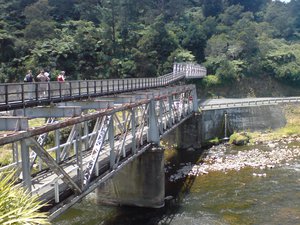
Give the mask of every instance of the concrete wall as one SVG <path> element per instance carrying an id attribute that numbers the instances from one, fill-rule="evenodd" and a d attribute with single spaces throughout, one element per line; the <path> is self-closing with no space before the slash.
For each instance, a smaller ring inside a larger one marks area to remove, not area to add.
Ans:
<path id="1" fill-rule="evenodd" d="M 227 113 L 227 137 L 235 131 L 255 131 L 279 128 L 285 126 L 286 122 L 283 106 L 279 105 L 264 105 L 262 106 L 257 106 L 233 108 L 223 109 L 205 110 L 191 118 L 177 128 L 175 132 L 173 132 L 164 138 L 168 144 L 174 144 L 181 148 L 199 148 L 208 140 L 216 137 L 223 138 L 225 137 L 225 113 Z"/>
<path id="2" fill-rule="evenodd" d="M 165 137 L 161 140 L 163 144 L 169 147 L 175 146 L 179 148 L 187 149 L 190 148 L 197 149 L 201 148 L 202 144 L 201 133 L 201 121 L 198 116 L 193 116 L 180 125 L 173 131 L 164 136 Z"/>
<path id="3" fill-rule="evenodd" d="M 284 110 L 281 105 L 265 105 L 261 106 L 256 106 L 235 108 L 223 109 L 211 110 L 207 110 L 203 111 L 200 117 L 202 127 L 201 132 L 201 139 L 204 140 L 213 139 L 211 138 L 218 137 L 223 138 L 225 134 L 225 113 L 227 113 L 227 133 L 231 134 L 235 131 L 260 131 L 270 129 L 274 129 L 282 127 L 286 125 L 286 120 Z"/>
<path id="4" fill-rule="evenodd" d="M 99 187 L 96 192 L 97 200 L 99 202 L 110 204 L 127 205 L 131 205 L 143 207 L 159 208 L 164 206 L 165 190 L 164 154 L 164 150 L 156 147 L 148 150 L 136 159 L 131 162 L 123 168 L 113 177 Z"/>

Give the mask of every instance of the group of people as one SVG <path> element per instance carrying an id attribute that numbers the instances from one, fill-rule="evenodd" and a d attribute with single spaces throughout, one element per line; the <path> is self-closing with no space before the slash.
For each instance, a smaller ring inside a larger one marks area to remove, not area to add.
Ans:
<path id="1" fill-rule="evenodd" d="M 28 70 L 28 71 L 24 78 L 24 82 L 36 82 L 34 81 L 42 82 L 46 82 L 50 81 L 50 75 L 49 73 L 44 71 L 45 70 L 40 70 L 40 72 L 36 77 L 36 79 L 34 79 L 33 75 L 31 70 Z M 65 71 L 61 71 L 57 77 L 57 81 L 62 82 L 66 81 L 65 80 Z"/>

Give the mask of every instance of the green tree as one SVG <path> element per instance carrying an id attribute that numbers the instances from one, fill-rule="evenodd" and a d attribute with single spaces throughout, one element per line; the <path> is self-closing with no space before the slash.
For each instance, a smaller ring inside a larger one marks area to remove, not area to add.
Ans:
<path id="1" fill-rule="evenodd" d="M 203 0 L 203 4 L 202 9 L 203 7 L 203 13 L 205 17 L 213 16 L 217 16 L 218 15 L 222 12 L 223 8 L 223 0 Z"/>
<path id="2" fill-rule="evenodd" d="M 48 0 L 39 0 L 33 4 L 26 7 L 24 11 L 26 18 L 29 22 L 35 20 L 42 21 L 46 20 L 50 20 L 51 18 L 50 14 L 51 8 L 49 5 Z"/>
<path id="3" fill-rule="evenodd" d="M 300 32 L 300 13 L 299 15 L 300 7 L 300 0 L 291 0 L 291 2 L 286 6 L 289 8 L 289 12 L 291 13 L 294 18 L 293 27 L 294 25 L 294 28 L 298 31 L 296 32 Z"/>
<path id="4" fill-rule="evenodd" d="M 241 5 L 234 5 L 227 8 L 223 11 L 225 12 L 220 15 L 221 22 L 227 26 L 231 26 L 235 23 L 240 19 L 241 19 L 243 8 Z"/>
<path id="5" fill-rule="evenodd" d="M 55 22 L 51 21 L 52 17 L 50 16 L 50 12 L 53 8 L 49 6 L 48 0 L 39 0 L 33 4 L 26 7 L 24 11 L 24 13 L 26 17 L 26 19 L 29 23 L 26 27 L 24 31 L 24 35 L 26 39 L 30 41 L 33 40 L 49 39 L 54 37 L 55 33 Z"/>
<path id="6" fill-rule="evenodd" d="M 274 76 L 274 77 L 287 82 L 300 84 L 300 73 L 299 69 L 300 63 L 300 44 L 289 44 L 281 40 L 269 40 L 269 50 L 263 59 L 263 64 L 265 71 Z"/>
<path id="7" fill-rule="evenodd" d="M 35 40 L 41 40 L 50 39 L 55 37 L 55 22 L 51 21 L 44 21 L 32 20 L 26 27 L 24 30 L 24 36 L 26 39 L 30 41 Z"/>
<path id="8" fill-rule="evenodd" d="M 0 61 L 3 62 L 7 62 L 13 59 L 15 55 L 14 42 L 14 38 L 8 34 L 5 30 L 0 30 Z"/>
<path id="9" fill-rule="evenodd" d="M 266 5 L 266 4 L 271 2 L 271 0 L 254 0 L 250 1 L 246 0 L 228 0 L 229 4 L 232 5 L 239 5 L 244 7 L 245 11 L 250 11 L 254 12 L 258 11 Z"/>
<path id="10" fill-rule="evenodd" d="M 200 62 L 204 61 L 205 56 L 204 55 L 204 51 L 206 44 L 206 36 L 204 31 L 202 27 L 199 25 L 192 23 L 188 26 L 188 27 L 185 33 L 186 33 L 186 35 L 182 41 L 182 47 L 192 52 L 192 53 L 196 58 L 197 61 Z"/>
<path id="11" fill-rule="evenodd" d="M 75 10 L 75 6 L 76 0 L 51 0 L 49 3 L 50 7 L 52 8 L 50 12 L 50 15 L 57 21 L 63 22 L 67 20 L 72 20 L 79 19 L 80 15 L 78 11 L 77 13 Z M 87 1 L 83 1 L 81 2 L 85 2 Z"/>
<path id="12" fill-rule="evenodd" d="M 294 32 L 293 24 L 294 20 L 288 9 L 288 7 L 285 3 L 278 1 L 276 1 L 269 4 L 266 10 L 265 17 L 264 15 L 264 20 L 270 24 L 276 29 L 276 33 L 274 33 L 274 37 L 280 37 L 289 38 Z"/>
<path id="13" fill-rule="evenodd" d="M 177 49 L 178 45 L 178 41 L 174 33 L 170 31 L 168 31 L 165 25 L 162 17 L 159 17 L 154 23 L 153 25 L 149 26 L 147 30 L 143 34 L 138 43 L 139 50 L 144 53 L 139 55 L 144 55 L 143 59 L 147 60 L 153 65 L 155 65 L 157 69 L 157 73 L 151 75 L 155 75 L 164 73 L 166 68 L 164 68 L 164 62 L 166 62 L 171 53 Z M 150 57 L 145 56 L 147 55 Z M 148 59 L 144 58 L 147 57 Z"/>

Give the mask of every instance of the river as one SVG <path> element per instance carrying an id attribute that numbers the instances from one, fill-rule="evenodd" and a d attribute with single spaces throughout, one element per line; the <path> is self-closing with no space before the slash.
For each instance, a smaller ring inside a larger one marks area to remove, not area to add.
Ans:
<path id="1" fill-rule="evenodd" d="M 274 142 L 258 143 L 250 146 L 234 147 L 223 144 L 206 150 L 196 151 L 188 151 L 178 150 L 166 163 L 166 195 L 174 197 L 167 200 L 164 209 L 149 209 L 145 208 L 104 206 L 96 203 L 95 194 L 91 194 L 81 202 L 77 204 L 54 221 L 53 224 L 58 225 L 164 225 L 243 225 L 249 224 L 282 225 L 295 225 L 300 224 L 300 142 L 298 138 Z"/>

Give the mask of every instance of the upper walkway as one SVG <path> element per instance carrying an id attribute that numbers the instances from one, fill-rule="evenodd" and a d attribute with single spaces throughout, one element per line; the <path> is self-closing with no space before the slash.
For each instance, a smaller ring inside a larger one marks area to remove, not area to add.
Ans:
<path id="1" fill-rule="evenodd" d="M 173 72 L 159 77 L 143 78 L 117 79 L 93 80 L 83 80 L 59 82 L 46 82 L 24 83 L 12 83 L 0 84 L 0 111 L 5 111 L 13 109 L 43 105 L 47 105 L 51 103 L 63 102 L 67 101 L 85 99 L 96 97 L 140 90 L 161 87 L 173 84 L 178 81 L 185 78 L 189 79 L 192 78 L 203 78 L 206 74 L 206 69 L 200 65 L 189 63 L 175 63 L 173 67 Z"/>

